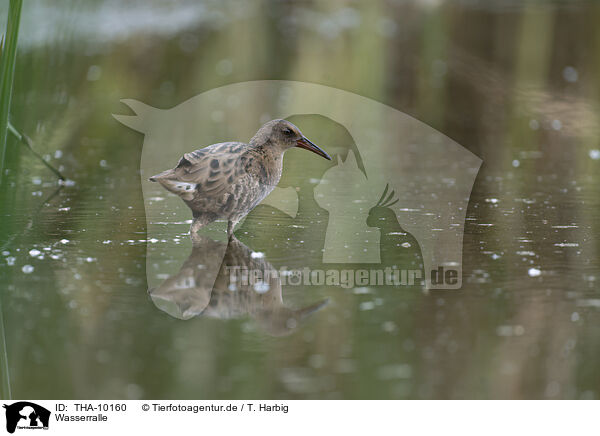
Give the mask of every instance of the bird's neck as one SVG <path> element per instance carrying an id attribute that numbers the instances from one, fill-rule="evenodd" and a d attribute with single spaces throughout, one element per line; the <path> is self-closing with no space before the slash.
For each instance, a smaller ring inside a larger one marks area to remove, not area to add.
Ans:
<path id="1" fill-rule="evenodd" d="M 268 141 L 261 144 L 254 145 L 253 149 L 255 153 L 261 156 L 266 160 L 275 162 L 277 161 L 281 162 L 283 157 L 283 152 L 280 148 L 275 146 Z"/>
<path id="2" fill-rule="evenodd" d="M 259 131 L 250 139 L 249 144 L 250 145 L 254 147 L 263 147 L 267 146 L 271 144 L 270 138 Z"/>
<path id="3" fill-rule="evenodd" d="M 283 156 L 283 152 L 276 147 L 274 147 L 269 143 L 252 147 L 252 151 L 261 161 L 263 166 L 267 172 L 268 178 L 271 183 L 277 184 L 282 174 Z"/>

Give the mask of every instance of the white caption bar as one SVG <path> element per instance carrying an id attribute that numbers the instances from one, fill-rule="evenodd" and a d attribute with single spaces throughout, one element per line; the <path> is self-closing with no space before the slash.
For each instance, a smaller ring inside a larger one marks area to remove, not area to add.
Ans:
<path id="1" fill-rule="evenodd" d="M 187 401 L 74 401 L 17 400 L 2 402 L 6 405 L 1 425 L 21 436 L 41 434 L 31 431 L 45 429 L 43 435 L 105 435 L 112 432 L 119 433 L 141 431 L 146 435 L 182 434 L 217 431 L 221 434 L 231 434 L 236 431 L 245 434 L 275 435 L 338 434 L 364 434 L 385 429 L 385 434 L 466 435 L 546 434 L 557 435 L 587 433 L 596 428 L 592 421 L 597 411 L 597 403 L 590 401 L 370 401 L 215 401 L 209 400 Z"/>

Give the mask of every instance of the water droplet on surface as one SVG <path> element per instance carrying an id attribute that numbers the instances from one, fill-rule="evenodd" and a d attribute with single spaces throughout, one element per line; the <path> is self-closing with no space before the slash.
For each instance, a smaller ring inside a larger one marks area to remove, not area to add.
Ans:
<path id="1" fill-rule="evenodd" d="M 374 309 L 375 307 L 375 303 L 370 301 L 366 301 L 368 302 L 364 302 L 360 303 L 359 308 L 361 311 L 365 311 Z"/>
<path id="2" fill-rule="evenodd" d="M 503 337 L 520 336 L 524 334 L 525 330 L 523 326 L 519 325 L 501 325 L 496 328 L 496 334 Z"/>
<path id="3" fill-rule="evenodd" d="M 253 287 L 255 292 L 262 294 L 268 292 L 270 288 L 270 285 L 267 283 L 263 281 L 262 281 L 255 283 Z"/>
<path id="4" fill-rule="evenodd" d="M 216 64 L 215 69 L 217 73 L 218 74 L 222 76 L 227 76 L 231 74 L 233 70 L 233 64 L 231 60 L 229 59 L 222 59 Z"/>
<path id="5" fill-rule="evenodd" d="M 296 328 L 297 326 L 297 322 L 295 319 L 291 318 L 289 318 L 286 322 L 286 324 L 287 328 L 292 329 Z"/>
<path id="6" fill-rule="evenodd" d="M 91 65 L 93 66 L 90 66 L 87 73 L 87 77 L 86 77 L 88 81 L 95 81 L 99 80 L 102 74 L 102 70 L 100 66 L 96 65 Z"/>
<path id="7" fill-rule="evenodd" d="M 563 69 L 563 78 L 568 82 L 573 83 L 578 81 L 578 72 L 575 68 L 571 66 L 568 66 Z"/>
<path id="8" fill-rule="evenodd" d="M 517 251 L 516 254 L 522 256 L 535 256 L 535 252 L 531 251 Z"/>
<path id="9" fill-rule="evenodd" d="M 390 321 L 387 321 L 383 323 L 382 328 L 385 332 L 391 333 L 395 331 L 397 328 L 396 324 L 394 322 Z"/>

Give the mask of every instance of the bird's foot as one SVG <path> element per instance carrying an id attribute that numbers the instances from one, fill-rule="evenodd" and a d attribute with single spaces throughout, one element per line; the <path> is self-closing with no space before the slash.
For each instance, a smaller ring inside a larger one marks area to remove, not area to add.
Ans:
<path id="1" fill-rule="evenodd" d="M 190 240 L 191 240 L 193 245 L 196 245 L 202 243 L 203 239 L 198 233 L 194 231 L 190 231 Z"/>

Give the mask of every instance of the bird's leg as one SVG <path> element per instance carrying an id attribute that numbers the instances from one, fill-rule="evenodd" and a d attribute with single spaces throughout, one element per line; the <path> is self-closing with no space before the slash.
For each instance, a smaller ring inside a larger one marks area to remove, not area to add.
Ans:
<path id="1" fill-rule="evenodd" d="M 233 230 L 234 232 L 234 228 L 238 221 L 229 220 L 227 230 L 228 238 L 231 239 L 234 237 Z"/>
<path id="2" fill-rule="evenodd" d="M 194 234 L 203 227 L 205 223 L 204 222 L 200 217 L 196 217 L 193 221 L 190 228 L 190 234 L 192 235 Z"/>
<path id="3" fill-rule="evenodd" d="M 195 218 L 192 223 L 190 229 L 190 238 L 192 241 L 192 243 L 198 242 L 198 236 L 197 231 L 201 229 L 204 225 L 203 221 L 198 218 Z"/>
<path id="4" fill-rule="evenodd" d="M 201 228 L 210 223 L 214 221 L 214 218 L 206 215 L 200 214 L 201 215 L 194 216 L 194 218 L 190 228 L 190 237 L 194 243 L 197 238 L 197 233 Z"/>

